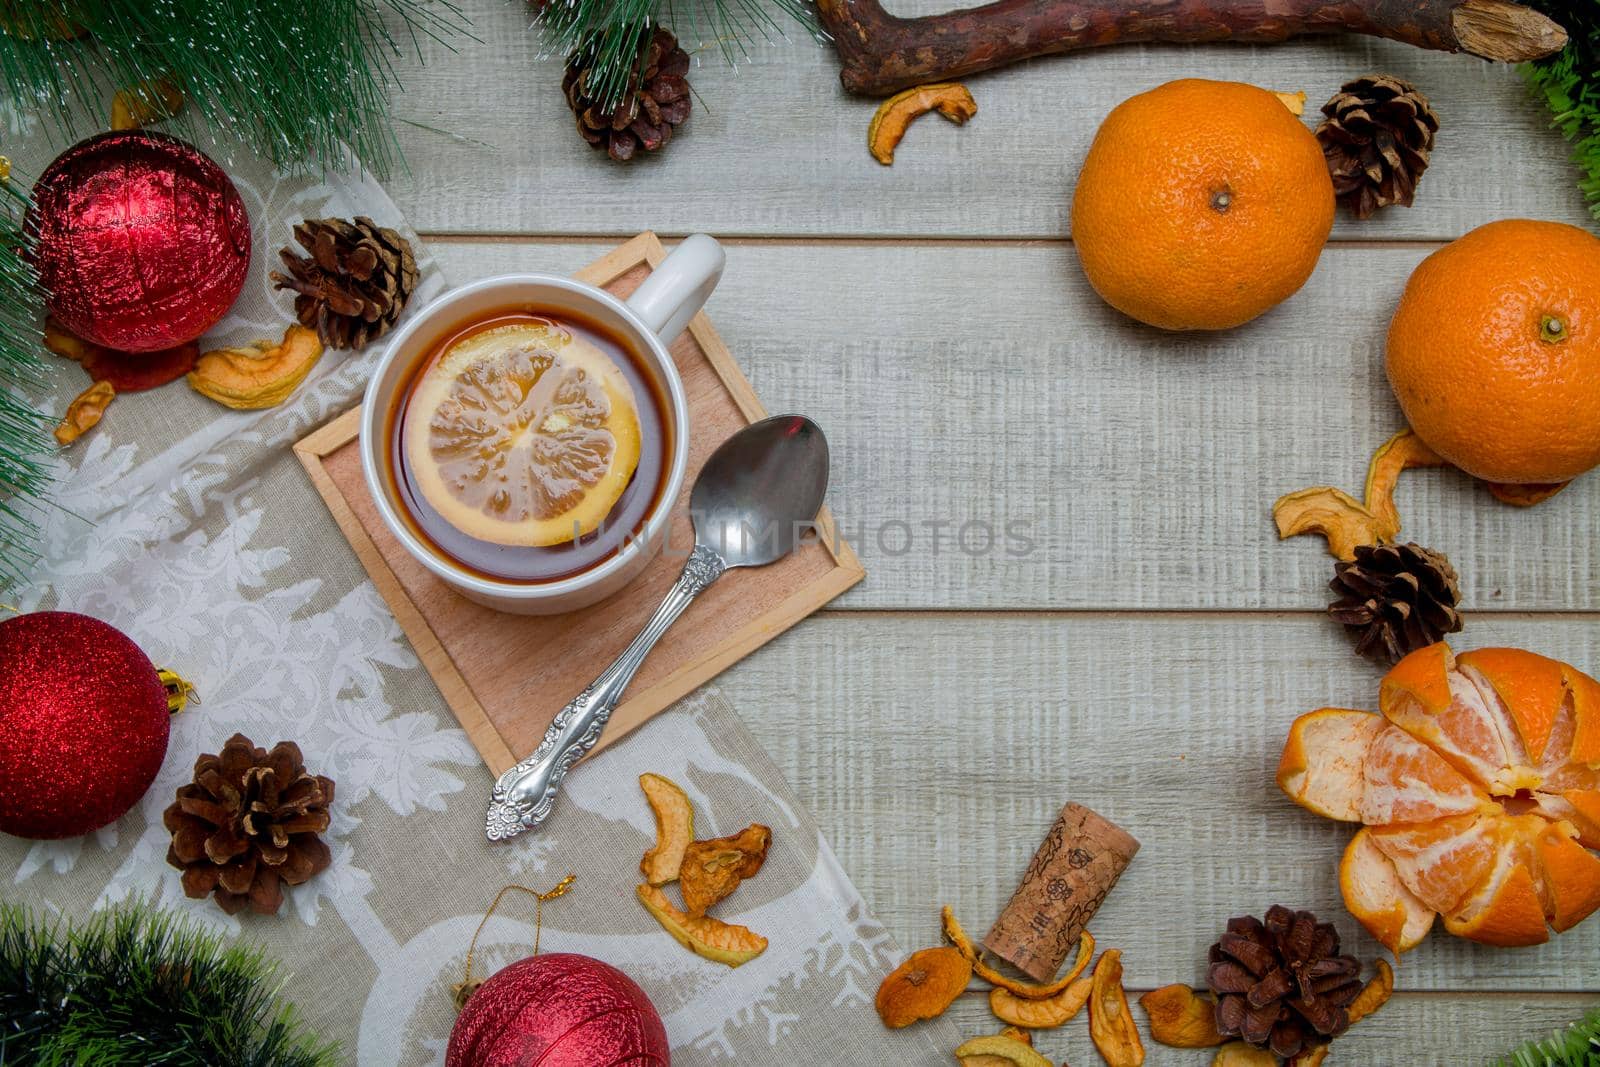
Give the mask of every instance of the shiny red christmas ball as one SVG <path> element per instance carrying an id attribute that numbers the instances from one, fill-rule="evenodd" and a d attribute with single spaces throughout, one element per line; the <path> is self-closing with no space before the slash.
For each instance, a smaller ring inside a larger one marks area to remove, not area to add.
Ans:
<path id="1" fill-rule="evenodd" d="M 35 185 L 29 218 L 37 233 L 35 265 L 48 298 L 49 311 L 72 333 L 108 348 L 129 352 L 156 352 L 192 341 L 218 322 L 236 300 L 245 282 L 251 250 L 250 224 L 242 199 L 224 170 L 189 143 L 160 133 L 133 129 L 97 135 L 66 150 L 42 174 Z"/>
<path id="2" fill-rule="evenodd" d="M 553 953 L 526 958 L 496 973 L 469 998 L 452 1031 L 445 1067 L 521 1067 L 536 1063 L 541 1067 L 649 1067 L 670 1065 L 670 1050 L 663 1023 L 644 991 L 620 970 L 582 954 Z"/>
<path id="3" fill-rule="evenodd" d="M 104 622 L 77 613 L 50 611 L 17 616 L 0 622 L 0 831 L 27 838 L 48 839 L 81 835 L 116 821 L 144 795 L 159 770 L 168 746 L 170 718 L 165 687 L 150 660 L 127 636 Z"/>

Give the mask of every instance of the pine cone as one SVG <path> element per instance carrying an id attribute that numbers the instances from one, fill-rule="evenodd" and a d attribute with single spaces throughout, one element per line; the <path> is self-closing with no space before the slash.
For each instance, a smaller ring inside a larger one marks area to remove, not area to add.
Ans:
<path id="1" fill-rule="evenodd" d="M 1332 924 L 1318 924 L 1313 914 L 1276 905 L 1267 911 L 1264 922 L 1248 916 L 1229 919 L 1225 935 L 1210 948 L 1207 982 L 1217 999 L 1215 1018 L 1219 1032 L 1225 1037 L 1238 1038 L 1287 1059 L 1311 1046 L 1327 1043 L 1350 1027 L 1347 1006 L 1362 989 L 1359 960 L 1339 953 L 1340 939 Z"/>
<path id="2" fill-rule="evenodd" d="M 269 753 L 240 734 L 233 735 L 218 755 L 203 755 L 196 761 L 193 782 L 178 789 L 175 802 L 164 811 L 163 823 L 173 836 L 167 857 L 169 864 L 183 871 L 182 882 L 186 895 L 197 900 L 212 892 L 224 911 L 232 915 L 248 904 L 254 913 L 276 914 L 283 900 L 282 884 L 299 885 L 329 866 L 332 854 L 319 835 L 329 827 L 334 781 L 307 772 L 299 747 L 291 742 L 280 742 Z"/>
<path id="3" fill-rule="evenodd" d="M 279 254 L 287 273 L 273 270 L 269 276 L 277 288 L 296 291 L 295 310 L 300 324 L 316 330 L 325 346 L 342 349 L 359 348 L 387 333 L 399 318 L 416 287 L 420 277 L 409 241 L 394 230 L 380 227 L 369 218 L 359 216 L 352 221 L 331 218 L 306 220 L 294 228 L 295 241 L 311 255 L 303 258 L 286 247 Z"/>
<path id="4" fill-rule="evenodd" d="M 1385 205 L 1412 205 L 1416 185 L 1427 166 L 1439 123 L 1428 101 L 1410 82 L 1389 75 L 1369 75 L 1346 83 L 1321 109 L 1326 117 L 1315 132 L 1324 152 L 1337 198 L 1363 220 Z"/>
<path id="5" fill-rule="evenodd" d="M 1355 548 L 1355 561 L 1338 563 L 1329 586 L 1339 597 L 1328 608 L 1329 614 L 1357 637 L 1356 653 L 1393 664 L 1414 650 L 1428 646 L 1461 629 L 1464 621 L 1457 607 L 1460 595 L 1456 572 L 1444 555 L 1413 543 L 1401 545 L 1366 545 Z"/>
<path id="6" fill-rule="evenodd" d="M 569 56 L 562 84 L 564 94 L 577 119 L 578 133 L 596 149 L 605 149 L 611 158 L 622 163 L 632 159 L 640 148 L 654 152 L 669 142 L 675 129 L 687 121 L 692 105 L 686 76 L 690 59 L 670 31 L 658 27 L 637 62 L 637 74 L 614 106 L 607 106 L 593 82 L 595 54 L 592 47 L 576 50 Z"/>

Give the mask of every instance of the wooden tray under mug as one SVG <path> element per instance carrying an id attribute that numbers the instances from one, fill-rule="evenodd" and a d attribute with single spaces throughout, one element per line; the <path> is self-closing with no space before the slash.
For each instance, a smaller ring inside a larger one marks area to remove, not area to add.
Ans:
<path id="1" fill-rule="evenodd" d="M 597 605 L 567 615 L 526 617 L 499 613 L 464 599 L 409 556 L 383 524 L 366 489 L 357 446 L 360 408 L 345 413 L 295 444 L 295 451 L 338 524 L 485 763 L 497 775 L 534 750 L 555 714 L 631 641 L 681 572 L 682 559 L 663 552 L 622 592 Z M 732 572 L 706 591 L 646 660 L 594 752 L 615 741 L 861 580 L 865 573 L 825 507 L 817 519 L 818 538 L 772 566 Z M 687 501 L 696 475 L 713 449 L 739 428 L 766 416 L 761 403 L 703 312 L 670 348 L 688 397 L 691 425 L 686 476 L 669 528 L 668 545 L 692 544 Z M 644 233 L 574 275 L 625 299 L 666 256 L 655 234 Z"/>

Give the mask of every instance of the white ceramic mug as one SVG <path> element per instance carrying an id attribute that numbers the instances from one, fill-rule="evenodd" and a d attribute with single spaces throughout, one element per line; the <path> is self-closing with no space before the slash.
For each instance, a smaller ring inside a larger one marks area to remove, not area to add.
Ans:
<path id="1" fill-rule="evenodd" d="M 518 274 L 488 278 L 459 287 L 432 302 L 396 333 L 370 379 L 365 393 L 360 436 L 362 467 L 368 490 L 387 528 L 412 556 L 463 596 L 494 609 L 519 614 L 553 614 L 581 609 L 615 593 L 639 574 L 664 543 L 668 521 L 685 476 L 690 425 L 683 384 L 667 348 L 701 308 L 722 275 L 725 259 L 722 247 L 706 234 L 687 237 L 625 302 L 596 287 L 556 275 Z M 416 363 L 453 330 L 513 306 L 595 321 L 622 339 L 660 386 L 669 408 L 665 413 L 672 449 L 664 464 L 664 485 L 638 533 L 608 558 L 572 577 L 541 583 L 501 581 L 467 570 L 413 532 L 388 467 L 388 416 Z"/>

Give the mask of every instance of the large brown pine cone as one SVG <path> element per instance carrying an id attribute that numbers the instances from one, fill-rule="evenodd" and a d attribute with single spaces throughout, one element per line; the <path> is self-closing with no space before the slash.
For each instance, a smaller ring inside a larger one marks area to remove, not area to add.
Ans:
<path id="1" fill-rule="evenodd" d="M 1225 1037 L 1238 1038 L 1288 1059 L 1307 1047 L 1328 1042 L 1350 1027 L 1347 1007 L 1362 989 L 1359 960 L 1340 953 L 1340 938 L 1332 924 L 1318 923 L 1313 914 L 1276 905 L 1269 909 L 1263 921 L 1247 916 L 1229 919 L 1226 933 L 1210 950 L 1207 981 L 1217 999 L 1215 1018 L 1219 1032 Z"/>
<path id="2" fill-rule="evenodd" d="M 197 899 L 213 893 L 220 906 L 231 915 L 248 905 L 254 913 L 276 914 L 283 900 L 282 884 L 298 885 L 330 866 L 331 852 L 319 835 L 328 829 L 335 782 L 307 772 L 298 745 L 282 741 L 270 751 L 257 747 L 241 734 L 233 735 L 218 755 L 203 755 L 196 761 L 193 782 L 178 788 L 175 802 L 164 811 L 164 824 L 173 835 L 166 860 L 181 871 L 185 895 Z"/>
<path id="3" fill-rule="evenodd" d="M 1329 587 L 1338 597 L 1328 608 L 1330 616 L 1356 637 L 1356 653 L 1393 665 L 1410 652 L 1433 644 L 1462 628 L 1457 576 L 1446 556 L 1414 543 L 1357 546 L 1354 561 L 1337 563 Z"/>
<path id="4" fill-rule="evenodd" d="M 592 49 L 580 48 L 569 55 L 562 84 L 564 94 L 575 115 L 579 133 L 593 148 L 605 150 L 611 158 L 622 163 L 635 157 L 639 149 L 655 152 L 669 142 L 675 129 L 688 120 L 692 105 L 686 75 L 691 61 L 670 31 L 658 27 L 638 60 L 637 75 L 614 103 L 601 98 L 601 89 L 595 82 L 591 65 L 595 59 Z"/>
<path id="5" fill-rule="evenodd" d="M 1427 166 L 1439 123 L 1426 97 L 1410 82 L 1388 75 L 1370 75 L 1348 82 L 1321 109 L 1326 117 L 1314 132 L 1322 145 L 1337 198 L 1363 220 L 1385 205 L 1411 206 L 1416 186 Z"/>
<path id="6" fill-rule="evenodd" d="M 409 242 L 395 230 L 381 227 L 365 216 L 349 220 L 330 218 L 306 220 L 294 228 L 295 241 L 311 255 L 305 258 L 284 247 L 279 256 L 287 272 L 274 270 L 269 274 L 276 288 L 296 291 L 295 312 L 301 324 L 316 331 L 324 344 L 330 348 L 357 349 L 384 335 L 396 323 L 421 278 Z"/>

